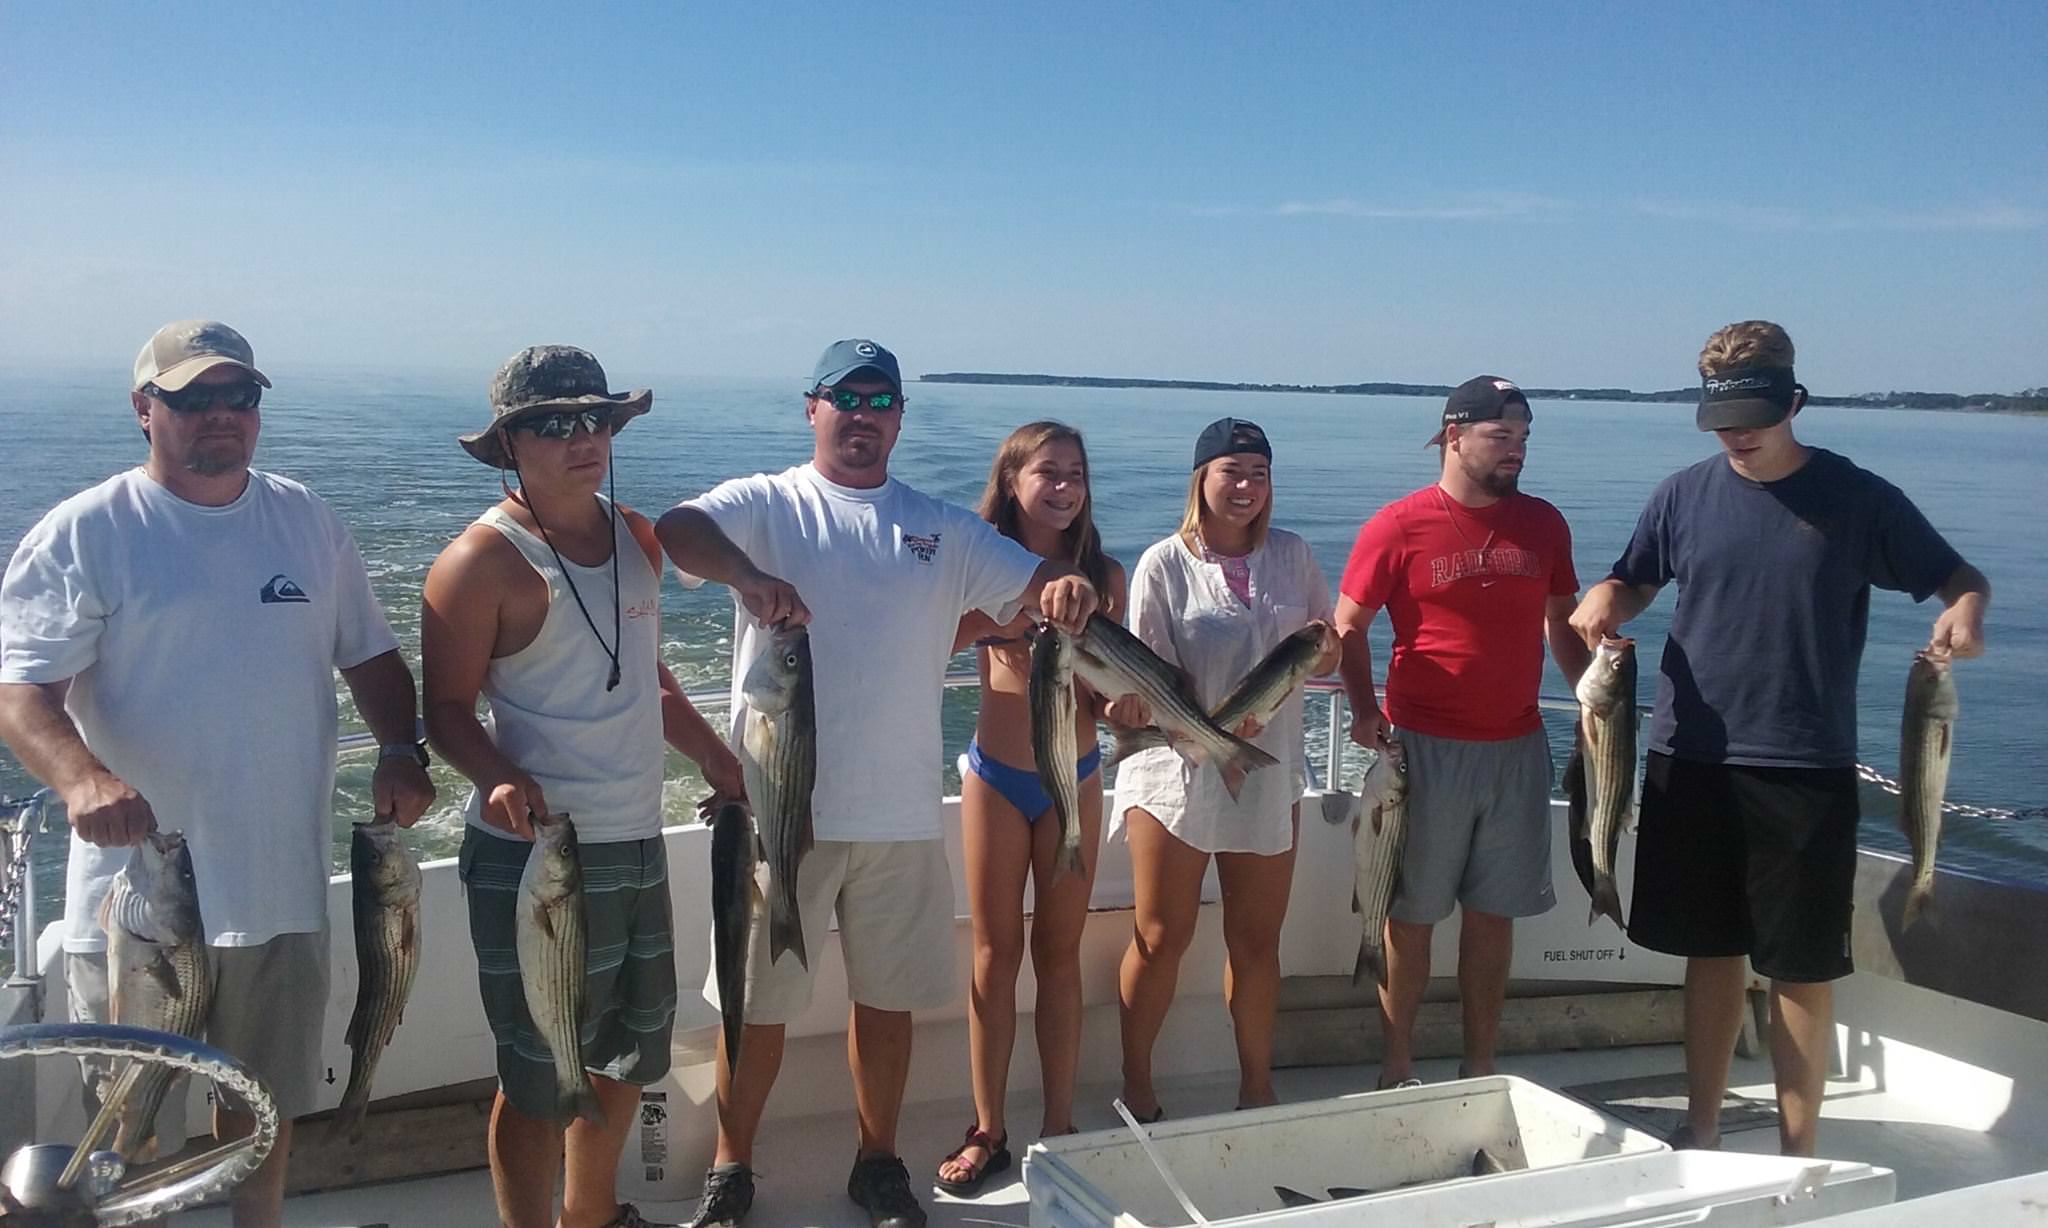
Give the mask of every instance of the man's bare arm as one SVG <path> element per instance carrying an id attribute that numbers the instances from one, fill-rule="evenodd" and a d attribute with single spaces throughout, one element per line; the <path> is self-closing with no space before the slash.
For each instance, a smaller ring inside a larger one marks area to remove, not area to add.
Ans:
<path id="1" fill-rule="evenodd" d="M 69 679 L 57 682 L 0 684 L 0 735 L 28 771 L 52 789 L 64 803 L 71 826 L 81 839 L 101 847 L 133 846 L 157 826 L 148 802 L 93 755 L 63 705 L 69 686 Z"/>

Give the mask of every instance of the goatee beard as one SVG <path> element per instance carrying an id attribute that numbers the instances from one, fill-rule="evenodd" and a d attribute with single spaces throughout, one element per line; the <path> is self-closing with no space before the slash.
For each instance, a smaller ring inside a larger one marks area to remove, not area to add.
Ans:
<path id="1" fill-rule="evenodd" d="M 1506 474 L 1490 472 L 1475 478 L 1477 484 L 1490 495 L 1500 499 L 1518 493 L 1519 472 Z"/>

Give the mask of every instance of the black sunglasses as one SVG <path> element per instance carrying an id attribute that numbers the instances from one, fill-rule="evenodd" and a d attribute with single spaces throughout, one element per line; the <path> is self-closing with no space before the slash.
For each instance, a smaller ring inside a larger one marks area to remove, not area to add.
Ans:
<path id="1" fill-rule="evenodd" d="M 528 431 L 541 438 L 564 440 L 571 438 L 579 425 L 591 435 L 610 434 L 614 421 L 614 411 L 607 409 L 557 411 L 522 420 L 515 429 Z"/>
<path id="2" fill-rule="evenodd" d="M 218 406 L 239 412 L 255 411 L 261 400 L 263 388 L 252 379 L 225 384 L 191 384 L 178 391 L 165 391 L 153 383 L 145 385 L 144 393 L 159 400 L 172 411 L 182 414 L 205 412 Z"/>
<path id="3" fill-rule="evenodd" d="M 819 390 L 812 394 L 814 398 L 828 400 L 841 412 L 854 412 L 863 408 L 877 412 L 891 412 L 901 408 L 905 398 L 893 393 L 864 394 L 847 391 Z"/>

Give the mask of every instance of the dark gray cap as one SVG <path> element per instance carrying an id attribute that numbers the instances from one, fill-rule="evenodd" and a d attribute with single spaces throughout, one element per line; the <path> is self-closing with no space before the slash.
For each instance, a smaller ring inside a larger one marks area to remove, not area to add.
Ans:
<path id="1" fill-rule="evenodd" d="M 1759 367 L 1734 369 L 1703 377 L 1701 401 L 1696 412 L 1696 424 L 1701 431 L 1729 429 L 1764 429 L 1776 425 L 1791 414 L 1805 388 L 1796 382 L 1792 367 Z"/>
<path id="2" fill-rule="evenodd" d="M 513 467 L 501 448 L 496 429 L 514 425 L 523 418 L 559 409 L 611 408 L 615 432 L 651 407 L 652 393 L 647 388 L 617 393 L 609 391 L 606 373 L 593 355 L 578 347 L 553 345 L 530 347 L 514 355 L 500 369 L 490 383 L 491 425 L 482 431 L 457 438 L 468 453 L 485 464 L 504 469 Z"/>
<path id="3" fill-rule="evenodd" d="M 1453 389 L 1448 397 L 1442 415 L 1440 429 L 1424 447 L 1435 446 L 1444 442 L 1446 434 L 1444 427 L 1505 419 L 1530 422 L 1532 414 L 1526 395 L 1513 382 L 1497 376 L 1481 375 L 1468 380 Z"/>
<path id="4" fill-rule="evenodd" d="M 822 354 L 815 368 L 810 390 L 833 385 L 862 370 L 871 370 L 879 377 L 886 380 L 895 392 L 902 394 L 902 383 L 897 359 L 889 350 L 868 339 L 847 339 L 833 343 Z"/>

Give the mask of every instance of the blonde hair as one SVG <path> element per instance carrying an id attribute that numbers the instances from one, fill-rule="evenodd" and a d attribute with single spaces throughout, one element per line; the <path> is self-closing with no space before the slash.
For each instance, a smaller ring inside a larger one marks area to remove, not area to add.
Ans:
<path id="1" fill-rule="evenodd" d="M 1793 367 L 1795 353 L 1793 343 L 1785 330 L 1776 323 L 1760 320 L 1750 320 L 1731 324 L 1715 332 L 1707 341 L 1699 356 L 1698 369 L 1702 377 L 1713 377 L 1730 370 L 1756 366 Z"/>
<path id="2" fill-rule="evenodd" d="M 1218 461 L 1212 460 L 1196 468 L 1192 473 L 1183 514 L 1177 533 L 1191 553 L 1200 554 L 1199 533 L 1203 511 L 1202 486 L 1209 467 Z M 1255 550 L 1266 542 L 1273 509 L 1273 496 L 1269 481 L 1267 501 L 1250 526 L 1251 546 Z"/>
<path id="3" fill-rule="evenodd" d="M 1070 441 L 1081 455 L 1084 478 L 1083 496 L 1080 509 L 1061 537 L 1067 554 L 1060 561 L 1072 563 L 1091 582 L 1106 603 L 1109 565 L 1092 518 L 1092 478 L 1084 440 L 1079 430 L 1057 421 L 1041 420 L 1017 428 L 999 445 L 977 513 L 1006 537 L 1022 541 L 1022 510 L 1015 494 L 1015 480 L 1039 449 L 1055 441 Z"/>

